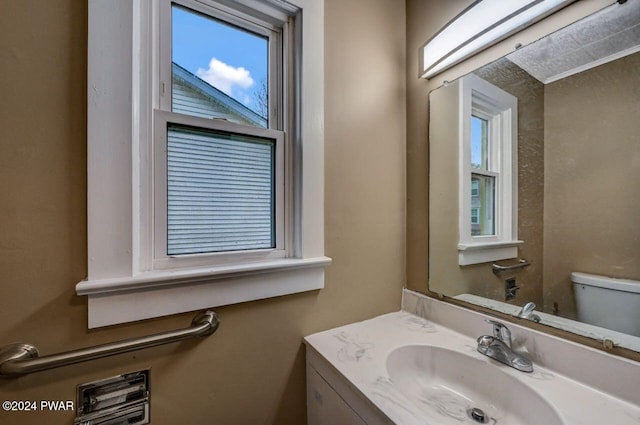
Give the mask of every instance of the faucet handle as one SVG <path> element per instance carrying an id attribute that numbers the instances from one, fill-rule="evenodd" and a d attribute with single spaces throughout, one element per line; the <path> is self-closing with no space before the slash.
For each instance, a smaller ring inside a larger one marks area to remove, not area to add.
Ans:
<path id="1" fill-rule="evenodd" d="M 523 306 L 518 315 L 518 317 L 523 318 L 527 318 L 532 314 L 536 307 L 536 304 L 532 302 L 528 302 Z"/>
<path id="2" fill-rule="evenodd" d="M 487 349 L 495 339 L 496 338 L 488 335 L 483 335 L 478 338 L 477 339 L 478 347 L 481 348 Z"/>
<path id="3" fill-rule="evenodd" d="M 508 327 L 502 323 L 491 319 L 485 319 L 485 322 L 489 323 L 493 325 L 493 331 L 494 337 L 502 341 L 511 349 L 511 333 Z"/>
<path id="4" fill-rule="evenodd" d="M 532 320 L 538 324 L 541 320 L 540 316 L 539 316 L 533 313 L 536 307 L 536 304 L 532 302 L 527 302 L 522 308 L 516 317 Z"/>

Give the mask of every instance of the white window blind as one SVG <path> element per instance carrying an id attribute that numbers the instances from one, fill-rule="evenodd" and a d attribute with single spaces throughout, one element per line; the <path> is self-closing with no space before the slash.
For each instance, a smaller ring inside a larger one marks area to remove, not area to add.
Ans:
<path id="1" fill-rule="evenodd" d="M 275 140 L 245 135 L 236 135 L 209 130 L 204 130 L 169 124 L 167 134 L 167 255 L 177 255 L 275 248 Z"/>

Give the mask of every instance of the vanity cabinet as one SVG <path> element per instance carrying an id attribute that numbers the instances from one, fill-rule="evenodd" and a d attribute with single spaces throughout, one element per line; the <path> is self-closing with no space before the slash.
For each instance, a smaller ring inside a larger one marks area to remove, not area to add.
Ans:
<path id="1" fill-rule="evenodd" d="M 307 345 L 306 353 L 307 399 L 307 425 L 389 425 L 394 423 L 381 412 L 326 360 L 313 349 Z"/>
<path id="2" fill-rule="evenodd" d="M 597 424 L 640 425 L 640 396 L 636 389 L 640 368 L 637 362 L 612 356 L 603 352 L 559 340 L 513 323 L 509 325 L 518 344 L 522 344 L 533 357 L 544 353 L 543 359 L 557 368 L 551 369 L 535 361 L 533 373 L 523 373 L 478 353 L 475 336 L 487 328 L 483 321 L 490 317 L 426 297 L 413 304 L 416 308 L 455 325 L 455 330 L 405 311 L 395 312 L 310 335 L 305 337 L 308 384 L 308 425 L 387 425 L 440 425 L 444 423 L 472 424 L 471 411 L 479 418 L 481 410 L 499 423 L 523 423 L 539 425 L 593 425 Z M 489 387 L 500 387 L 504 392 L 492 392 Z"/>
<path id="3" fill-rule="evenodd" d="M 327 383 L 312 366 L 307 365 L 307 425 L 329 425 L 333 424 L 350 425 L 367 425 L 357 414 Z"/>

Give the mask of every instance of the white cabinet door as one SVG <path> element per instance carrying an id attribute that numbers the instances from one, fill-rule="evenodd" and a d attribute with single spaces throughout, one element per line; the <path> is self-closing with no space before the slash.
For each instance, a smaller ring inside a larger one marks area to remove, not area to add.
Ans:
<path id="1" fill-rule="evenodd" d="M 308 425 L 367 425 L 353 410 L 326 382 L 311 366 L 307 365 L 307 413 Z"/>

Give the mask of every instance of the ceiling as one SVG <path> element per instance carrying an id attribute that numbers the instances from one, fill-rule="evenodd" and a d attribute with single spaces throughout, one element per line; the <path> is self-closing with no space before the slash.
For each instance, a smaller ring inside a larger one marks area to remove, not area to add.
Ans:
<path id="1" fill-rule="evenodd" d="M 628 0 L 623 4 L 617 3 L 529 45 L 519 49 L 506 57 L 541 82 L 546 84 L 628 55 L 640 51 L 640 0 Z"/>

